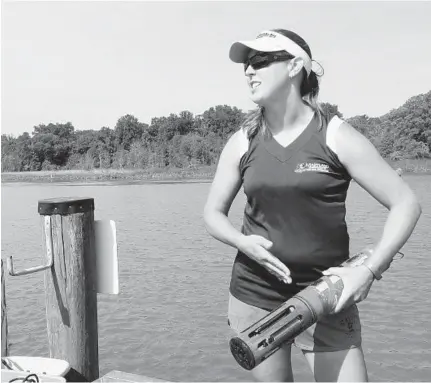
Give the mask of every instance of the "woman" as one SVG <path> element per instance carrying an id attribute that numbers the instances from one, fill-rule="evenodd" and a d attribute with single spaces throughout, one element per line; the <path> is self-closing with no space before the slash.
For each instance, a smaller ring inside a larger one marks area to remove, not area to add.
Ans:
<path id="1" fill-rule="evenodd" d="M 303 351 L 317 381 L 364 381 L 368 379 L 361 344 L 361 328 L 356 303 L 365 299 L 372 284 L 388 267 L 394 256 L 410 236 L 421 212 L 417 199 L 408 186 L 384 160 L 370 142 L 347 123 L 335 116 L 325 116 L 316 101 L 319 90 L 319 84 L 314 70 L 310 48 L 302 38 L 291 31 L 276 29 L 260 33 L 255 40 L 233 44 L 230 51 L 230 60 L 243 64 L 252 100 L 259 108 L 250 114 L 241 127 L 228 141 L 222 152 L 204 211 L 204 219 L 208 232 L 217 239 L 237 249 L 230 286 L 229 324 L 237 333 L 242 331 L 324 274 L 335 274 L 342 278 L 345 288 L 334 313 L 314 325 L 295 339 L 295 345 Z M 352 178 L 390 211 L 382 235 L 365 264 L 352 268 L 336 267 L 349 257 L 349 239 L 345 219 L 345 201 L 349 184 Z M 257 381 L 292 381 L 291 345 L 287 344 L 251 371 Z M 247 198 L 241 233 L 228 220 L 229 208 L 242 185 Z"/>

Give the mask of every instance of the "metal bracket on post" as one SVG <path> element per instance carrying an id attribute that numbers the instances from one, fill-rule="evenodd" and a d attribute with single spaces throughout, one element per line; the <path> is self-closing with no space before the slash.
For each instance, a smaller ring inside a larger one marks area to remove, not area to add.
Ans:
<path id="1" fill-rule="evenodd" d="M 12 276 L 19 276 L 24 275 L 31 274 L 35 272 L 42 271 L 51 268 L 53 265 L 53 250 L 52 241 L 51 220 L 51 216 L 45 216 L 45 223 L 46 245 L 48 261 L 48 264 L 40 266 L 34 267 L 20 271 L 15 271 L 13 265 L 13 260 L 11 255 L 7 260 L 8 273 Z"/>

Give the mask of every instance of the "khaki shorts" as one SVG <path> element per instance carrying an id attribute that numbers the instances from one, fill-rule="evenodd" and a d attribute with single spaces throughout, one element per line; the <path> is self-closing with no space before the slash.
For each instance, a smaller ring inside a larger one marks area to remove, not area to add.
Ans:
<path id="1" fill-rule="evenodd" d="M 295 338 L 294 343 L 297 347 L 303 350 L 319 352 L 320 351 L 339 351 L 361 346 L 361 326 L 358 309 L 356 305 L 352 305 L 338 314 L 333 314 L 323 318 Z M 268 311 L 249 305 L 237 299 L 231 294 L 229 294 L 228 323 L 235 333 L 241 332 L 268 314 Z"/>

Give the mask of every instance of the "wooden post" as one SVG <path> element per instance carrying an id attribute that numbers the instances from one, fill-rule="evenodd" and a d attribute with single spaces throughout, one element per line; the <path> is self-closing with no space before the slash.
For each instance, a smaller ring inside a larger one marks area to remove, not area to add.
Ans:
<path id="1" fill-rule="evenodd" d="M 1 260 L 1 290 L 2 288 L 1 295 L 1 357 L 8 356 L 8 334 L 7 313 L 6 303 L 5 282 L 5 275 L 4 271 L 3 260 Z"/>
<path id="2" fill-rule="evenodd" d="M 92 382 L 99 377 L 96 272 L 96 265 L 94 227 L 94 200 L 90 198 L 56 198 L 38 201 L 38 210 L 43 219 L 44 228 L 46 217 L 50 215 L 51 225 L 50 230 L 43 230 L 43 242 L 49 251 L 48 246 L 52 245 L 53 267 L 45 272 L 45 286 L 47 325 L 50 357 L 65 360 L 71 365 L 73 376 L 70 380 L 76 381 L 83 380 Z"/>

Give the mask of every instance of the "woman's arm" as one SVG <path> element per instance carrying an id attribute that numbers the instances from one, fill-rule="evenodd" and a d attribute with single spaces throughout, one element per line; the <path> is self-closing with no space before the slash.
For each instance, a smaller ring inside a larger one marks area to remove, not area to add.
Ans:
<path id="1" fill-rule="evenodd" d="M 363 265 L 354 268 L 344 267 L 332 267 L 322 273 L 326 275 L 333 274 L 337 275 L 343 279 L 344 287 L 343 292 L 334 311 L 336 313 L 353 303 L 363 301 L 367 296 L 374 279 L 380 279 L 380 275 L 388 268 L 394 256 L 409 238 L 421 214 L 421 208 L 416 197 L 410 188 L 380 155 L 374 146 L 366 138 L 347 123 L 343 123 L 336 132 L 335 139 L 338 157 L 349 173 L 356 182 L 378 201 L 389 210 L 388 216 L 380 239 L 375 246 L 372 253 Z"/>
<path id="2" fill-rule="evenodd" d="M 216 172 L 207 200 L 204 210 L 204 220 L 207 230 L 213 237 L 226 244 L 238 249 L 243 253 L 261 265 L 278 278 L 286 283 L 292 283 L 289 269 L 277 258 L 268 251 L 272 246 L 272 242 L 265 238 L 257 235 L 252 235 L 246 236 L 236 229 L 232 225 L 228 218 L 228 213 L 232 203 L 240 188 L 242 183 L 239 167 L 241 155 L 247 150 L 248 142 L 246 138 L 244 142 L 244 136 L 242 131 L 238 131 L 230 138 L 221 154 Z"/>
<path id="3" fill-rule="evenodd" d="M 208 232 L 215 238 L 222 242 L 235 248 L 238 247 L 240 238 L 244 235 L 234 228 L 228 218 L 228 213 L 232 203 L 238 192 L 242 184 L 239 167 L 240 155 L 240 130 L 229 139 L 220 156 L 216 172 L 210 190 L 204 210 L 204 221 Z"/>
<path id="4" fill-rule="evenodd" d="M 336 137 L 337 153 L 340 160 L 355 181 L 379 202 L 390 210 L 380 239 L 375 246 L 372 254 L 365 263 L 377 278 L 388 268 L 393 258 L 410 236 L 421 214 L 421 208 L 415 195 L 407 184 L 390 166 L 380 155 L 374 146 L 360 133 L 347 123 L 343 123 L 339 128 Z"/>

